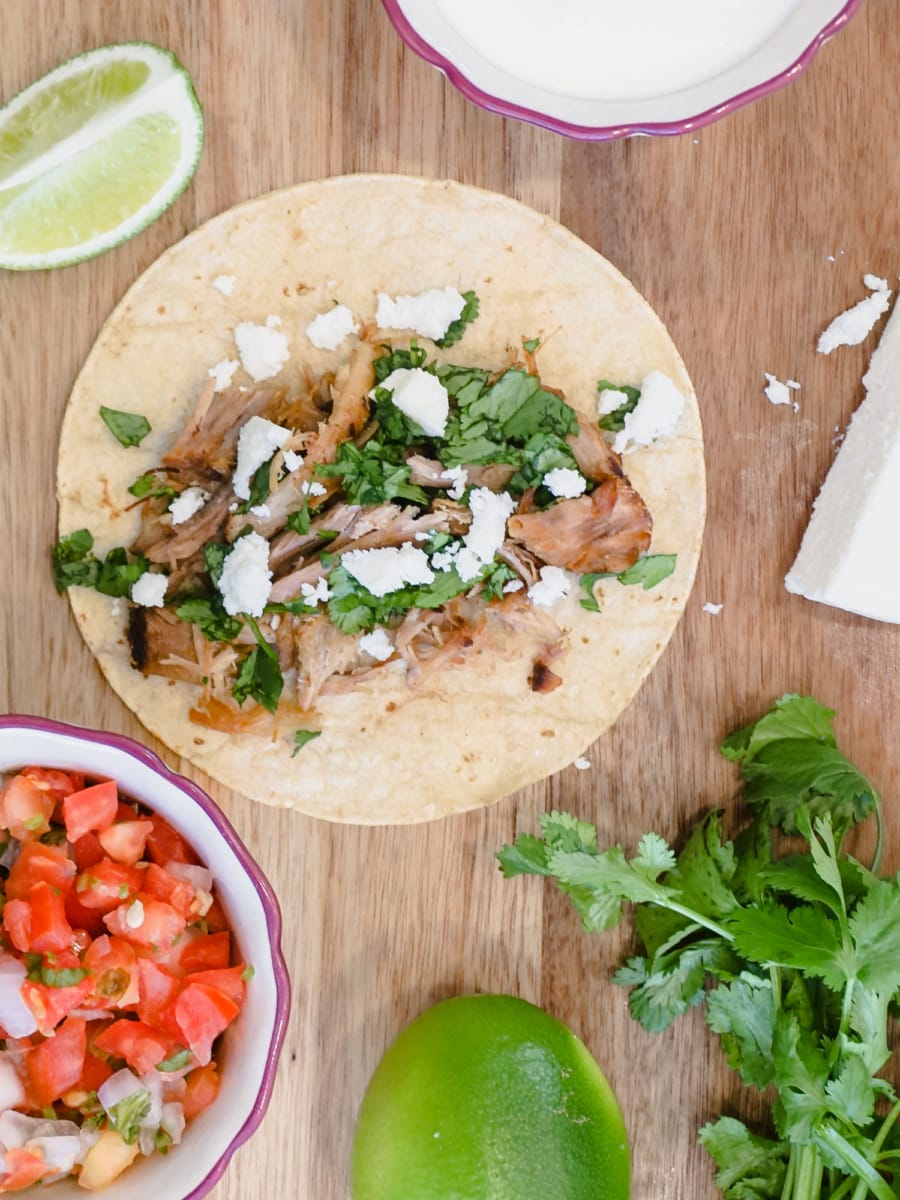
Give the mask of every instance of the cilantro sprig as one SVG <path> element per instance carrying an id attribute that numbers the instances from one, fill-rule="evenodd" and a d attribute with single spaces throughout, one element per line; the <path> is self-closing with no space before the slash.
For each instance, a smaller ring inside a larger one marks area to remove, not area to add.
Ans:
<path id="1" fill-rule="evenodd" d="M 732 1115 L 705 1124 L 698 1136 L 718 1166 L 717 1183 L 727 1200 L 889 1200 L 896 1197 L 896 1164 L 900 1156 L 900 1100 L 892 1084 L 880 1074 L 890 1058 L 887 1014 L 900 986 L 900 877 L 881 878 L 843 850 L 843 840 L 854 824 L 881 807 L 876 791 L 837 749 L 832 726 L 833 712 L 808 697 L 787 694 L 767 715 L 726 738 L 721 751 L 740 765 L 752 817 L 733 840 L 724 840 L 718 812 L 706 814 L 679 852 L 655 832 L 643 835 L 632 858 L 619 846 L 600 851 L 595 827 L 563 812 L 542 817 L 540 837 L 524 834 L 497 855 L 504 875 L 535 874 L 554 878 L 591 932 L 618 925 L 625 905 L 632 905 L 641 952 L 626 960 L 614 980 L 630 988 L 629 1011 L 648 1031 L 661 1031 L 691 1007 L 704 1007 L 707 1024 L 719 1037 L 728 1062 L 746 1085 L 775 1095 L 772 1113 L 775 1137 L 763 1137 Z M 806 847 L 799 853 L 785 835 L 799 835 Z"/>

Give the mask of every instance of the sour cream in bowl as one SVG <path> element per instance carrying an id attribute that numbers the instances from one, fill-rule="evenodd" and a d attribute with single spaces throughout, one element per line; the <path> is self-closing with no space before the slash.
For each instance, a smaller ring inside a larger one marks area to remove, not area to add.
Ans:
<path id="1" fill-rule="evenodd" d="M 823 43 L 840 30 L 858 8 L 862 0 L 629 0 L 382 0 L 387 13 L 410 48 L 444 72 L 463 94 L 484 108 L 585 140 L 604 140 L 635 134 L 676 134 L 696 129 L 786 84 L 805 69 Z"/>
<path id="2" fill-rule="evenodd" d="M 232 1155 L 260 1124 L 270 1099 L 289 1011 L 290 987 L 280 945 L 281 921 L 278 903 L 266 879 L 216 805 L 193 783 L 169 770 L 157 756 L 129 738 L 32 717 L 0 716 L 0 813 L 4 906 L 0 944 L 0 1009 L 5 1040 L 0 1058 L 0 1185 L 17 1188 L 41 1177 L 33 1190 L 58 1200 L 74 1200 L 95 1189 L 108 1200 L 200 1200 L 220 1178 Z"/>

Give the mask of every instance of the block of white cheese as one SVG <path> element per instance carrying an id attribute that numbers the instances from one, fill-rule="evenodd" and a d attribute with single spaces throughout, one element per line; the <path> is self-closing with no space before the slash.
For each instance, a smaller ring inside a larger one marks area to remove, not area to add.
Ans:
<path id="1" fill-rule="evenodd" d="M 867 394 L 851 420 L 845 438 L 816 500 L 798 555 L 784 582 L 789 592 L 875 619 L 900 624 L 900 308 L 895 308 L 863 379 Z"/>

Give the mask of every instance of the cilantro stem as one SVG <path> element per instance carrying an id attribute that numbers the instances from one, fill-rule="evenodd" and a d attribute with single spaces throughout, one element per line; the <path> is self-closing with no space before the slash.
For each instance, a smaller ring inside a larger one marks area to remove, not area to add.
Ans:
<path id="1" fill-rule="evenodd" d="M 888 1134 L 900 1115 L 900 1100 L 897 1100 L 886 1116 L 877 1134 L 873 1140 L 873 1150 L 877 1152 L 880 1150 Z"/>
<path id="2" fill-rule="evenodd" d="M 846 1164 L 848 1171 L 855 1175 L 864 1189 L 860 1194 L 865 1197 L 867 1190 L 880 1200 L 897 1200 L 893 1190 L 869 1162 L 832 1126 L 823 1123 L 817 1132 L 817 1137 L 828 1146 L 829 1150 Z M 809 1193 L 811 1197 L 820 1195 L 818 1190 Z"/>
<path id="3" fill-rule="evenodd" d="M 277 661 L 277 653 L 274 648 L 263 636 L 255 619 L 251 616 L 247 614 L 243 614 L 244 617 L 261 649 L 269 658 Z"/>
<path id="4" fill-rule="evenodd" d="M 880 865 L 884 849 L 885 835 L 882 807 L 879 798 L 875 805 L 876 835 L 876 843 L 870 868 L 873 873 L 877 873 Z"/>
<path id="5" fill-rule="evenodd" d="M 653 902 L 659 906 L 670 910 L 683 916 L 729 942 L 734 942 L 734 936 L 721 925 L 707 917 L 675 901 L 667 899 Z"/>

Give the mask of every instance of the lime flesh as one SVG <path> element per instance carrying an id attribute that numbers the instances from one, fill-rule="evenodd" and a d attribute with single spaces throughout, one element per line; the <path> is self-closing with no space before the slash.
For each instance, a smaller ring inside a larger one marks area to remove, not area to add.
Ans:
<path id="1" fill-rule="evenodd" d="M 146 43 L 129 43 L 93 50 L 60 66 L 22 92 L 0 110 L 0 268 L 33 269 L 68 264 L 95 255 L 137 233 L 171 204 L 193 176 L 203 144 L 204 130 L 201 111 L 186 71 L 168 51 Z"/>
<path id="2" fill-rule="evenodd" d="M 544 1011 L 512 996 L 477 995 L 456 998 L 434 1006 L 409 1025 L 389 1048 L 371 1080 L 360 1111 L 353 1147 L 352 1200 L 564 1200 L 627 1200 L 629 1193 L 629 1157 L 626 1133 L 616 1098 L 597 1064 L 575 1034 Z"/>

